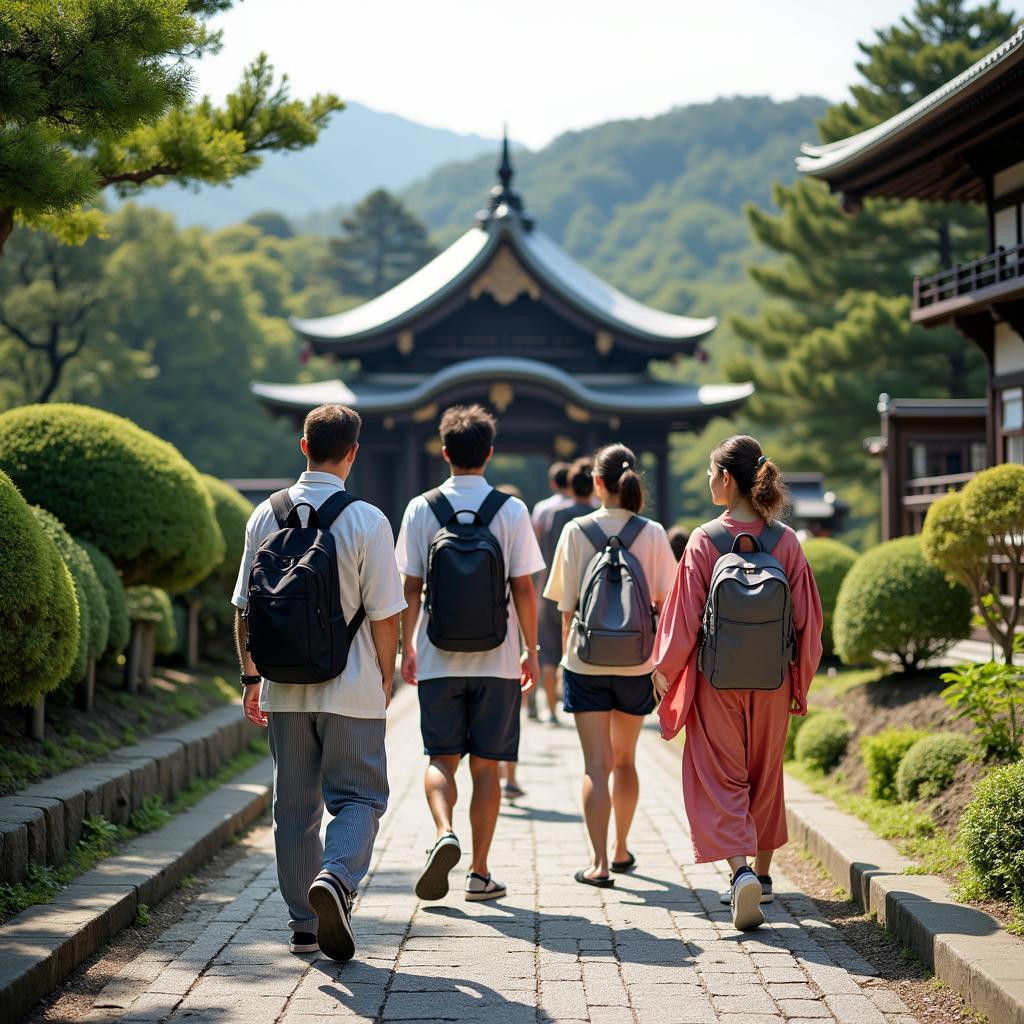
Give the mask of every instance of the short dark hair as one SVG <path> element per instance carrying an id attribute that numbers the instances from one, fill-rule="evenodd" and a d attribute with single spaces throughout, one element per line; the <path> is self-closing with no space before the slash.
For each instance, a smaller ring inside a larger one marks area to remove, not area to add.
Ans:
<path id="1" fill-rule="evenodd" d="M 594 490 L 591 461 L 586 458 L 581 458 L 572 464 L 568 472 L 568 482 L 575 497 L 583 499 L 590 498 Z"/>
<path id="2" fill-rule="evenodd" d="M 569 464 L 563 461 L 556 461 L 549 466 L 548 475 L 549 483 L 556 488 L 563 490 L 568 486 L 569 472 L 570 468 Z"/>
<path id="3" fill-rule="evenodd" d="M 681 561 L 688 543 L 690 532 L 681 526 L 673 525 L 667 532 L 668 541 L 677 562 Z"/>
<path id="4" fill-rule="evenodd" d="M 325 404 L 315 408 L 308 413 L 304 421 L 303 434 L 306 440 L 309 460 L 318 463 L 329 463 L 342 461 L 358 441 L 361 425 L 361 418 L 357 412 L 341 404 Z"/>
<path id="5" fill-rule="evenodd" d="M 442 443 L 452 464 L 459 469 L 476 469 L 483 466 L 493 445 L 498 427 L 493 416 L 477 403 L 469 406 L 453 406 L 446 410 L 441 417 L 439 430 Z"/>

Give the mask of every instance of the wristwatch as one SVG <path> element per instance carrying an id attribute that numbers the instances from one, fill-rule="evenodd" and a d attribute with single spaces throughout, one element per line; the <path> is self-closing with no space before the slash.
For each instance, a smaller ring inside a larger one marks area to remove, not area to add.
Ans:
<path id="1" fill-rule="evenodd" d="M 244 691 L 247 686 L 254 685 L 262 681 L 262 676 L 259 674 L 254 674 L 250 675 L 242 673 L 240 676 L 240 682 L 244 693 Z"/>

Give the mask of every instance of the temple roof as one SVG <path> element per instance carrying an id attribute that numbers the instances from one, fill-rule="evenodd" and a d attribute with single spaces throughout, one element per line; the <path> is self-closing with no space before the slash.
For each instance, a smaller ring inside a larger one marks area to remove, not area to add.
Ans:
<path id="1" fill-rule="evenodd" d="M 581 265 L 538 228 L 524 209 L 521 198 L 511 187 L 512 172 L 506 142 L 498 171 L 500 183 L 493 188 L 486 209 L 478 213 L 477 224 L 422 268 L 391 289 L 357 307 L 335 315 L 290 321 L 295 330 L 322 351 L 395 333 L 414 325 L 420 318 L 476 279 L 503 244 L 508 245 L 527 271 L 543 287 L 601 328 L 617 336 L 666 347 L 670 351 L 692 349 L 697 341 L 711 333 L 717 325 L 717 318 L 692 318 L 659 311 L 625 295 Z"/>
<path id="2" fill-rule="evenodd" d="M 365 413 L 390 414 L 416 408 L 456 385 L 477 382 L 531 383 L 549 387 L 588 410 L 616 415 L 673 416 L 684 418 L 697 413 L 702 420 L 734 411 L 754 392 L 753 384 L 697 385 L 657 381 L 644 374 L 603 375 L 593 378 L 571 374 L 542 361 L 515 357 L 486 357 L 461 361 L 430 375 L 402 374 L 370 374 L 347 383 L 338 379 L 316 383 L 279 385 L 256 382 L 251 391 L 267 405 L 282 411 L 306 411 L 324 403 L 342 403 Z"/>
<path id="3" fill-rule="evenodd" d="M 861 194 L 904 198 L 984 200 L 983 186 L 977 171 L 956 155 L 965 139 L 960 117 L 967 118 L 967 142 L 975 144 L 1004 130 L 1007 123 L 1002 111 L 991 103 L 994 90 L 1013 80 L 1018 82 L 1024 64 L 1024 25 L 1013 36 L 957 76 L 897 115 L 855 136 L 824 145 L 803 144 L 795 165 L 803 174 L 827 180 L 834 189 Z M 949 164 L 941 174 L 934 172 L 925 178 L 914 170 L 927 160 Z"/>

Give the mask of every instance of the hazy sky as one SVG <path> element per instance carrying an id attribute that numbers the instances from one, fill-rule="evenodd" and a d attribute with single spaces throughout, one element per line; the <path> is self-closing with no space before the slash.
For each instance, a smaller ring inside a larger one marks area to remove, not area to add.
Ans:
<path id="1" fill-rule="evenodd" d="M 810 93 L 838 100 L 855 76 L 856 42 L 872 38 L 874 28 L 890 24 L 913 7 L 912 0 L 860 0 L 854 5 L 825 0 L 512 0 L 497 3 L 466 0 L 244 0 L 214 22 L 224 29 L 224 50 L 198 63 L 199 89 L 219 99 L 237 82 L 241 68 L 264 49 L 278 70 L 288 72 L 296 96 L 326 91 L 430 125 L 494 136 L 507 118 L 512 136 L 534 148 L 562 132 L 617 118 L 656 115 L 674 106 L 737 94 L 767 94 L 779 100 Z"/>

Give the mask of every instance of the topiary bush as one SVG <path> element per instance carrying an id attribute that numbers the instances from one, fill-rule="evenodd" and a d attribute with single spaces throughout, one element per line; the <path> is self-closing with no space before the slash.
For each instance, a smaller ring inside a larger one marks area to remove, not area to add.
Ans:
<path id="1" fill-rule="evenodd" d="M 845 664 L 868 662 L 876 652 L 897 658 L 905 671 L 913 670 L 922 662 L 941 654 L 954 643 L 968 636 L 971 622 L 971 597 L 964 587 L 948 582 L 941 571 L 926 561 L 919 537 L 905 537 L 878 545 L 859 557 L 843 581 L 838 597 L 833 628 L 836 651 Z"/>
<path id="2" fill-rule="evenodd" d="M 41 505 L 56 515 L 72 535 L 94 542 L 118 567 L 126 584 L 148 583 L 176 591 L 185 589 L 202 579 L 223 557 L 224 544 L 213 514 L 212 501 L 198 473 L 174 447 L 122 417 L 84 406 L 55 404 L 22 407 L 0 415 L 0 469 L 5 470 L 29 502 Z"/>
<path id="3" fill-rule="evenodd" d="M 939 733 L 926 736 L 916 742 L 907 752 L 900 763 L 895 780 L 897 795 L 902 802 L 932 798 L 943 792 L 952 783 L 957 766 L 969 757 L 975 748 L 968 739 L 958 734 Z"/>
<path id="4" fill-rule="evenodd" d="M 798 732 L 794 746 L 795 755 L 797 760 L 823 772 L 830 771 L 839 761 L 846 749 L 851 731 L 850 723 L 843 715 L 836 711 L 822 710 L 807 722 Z"/>
<path id="5" fill-rule="evenodd" d="M 85 677 L 89 660 L 99 658 L 106 649 L 109 633 L 109 614 L 103 589 L 87 553 L 68 533 L 62 524 L 52 514 L 41 508 L 34 506 L 33 511 L 45 532 L 55 544 L 70 572 L 75 586 L 79 606 L 80 634 L 78 650 L 74 664 L 68 678 L 71 683 L 76 683 Z"/>
<path id="6" fill-rule="evenodd" d="M 813 717 L 819 713 L 820 709 L 815 707 L 808 707 L 806 716 L 800 716 L 790 715 L 789 720 L 786 741 L 784 751 L 784 760 L 793 760 L 795 757 L 795 741 L 800 731 L 807 722 Z"/>
<path id="7" fill-rule="evenodd" d="M 832 626 L 839 590 L 843 580 L 857 559 L 857 553 L 847 545 L 829 538 L 810 538 L 803 543 L 804 552 L 817 584 L 823 612 L 823 630 L 822 634 L 823 654 L 830 657 L 834 654 Z"/>
<path id="8" fill-rule="evenodd" d="M 1024 759 L 1012 764 L 993 769 L 978 784 L 960 819 L 958 834 L 967 860 L 983 890 L 981 895 L 993 898 L 1009 897 L 1020 912 L 1024 910 Z"/>
<path id="9" fill-rule="evenodd" d="M 128 612 L 131 621 L 153 622 L 155 626 L 154 648 L 157 654 L 171 654 L 177 650 L 177 632 L 174 621 L 174 613 L 171 600 L 167 592 L 159 588 L 148 586 L 134 586 L 126 589 Z"/>
<path id="10" fill-rule="evenodd" d="M 44 694 L 56 688 L 68 675 L 75 661 L 81 639 L 78 605 L 73 579 L 56 546 L 47 535 L 30 507 L 8 476 L 0 470 L 0 705 L 32 705 Z"/>
<path id="11" fill-rule="evenodd" d="M 116 657 L 126 649 L 130 640 L 130 628 L 124 586 L 112 562 L 91 542 L 83 540 L 76 541 L 89 557 L 104 592 L 110 620 L 108 640 L 104 653 L 105 658 Z"/>
<path id="12" fill-rule="evenodd" d="M 870 797 L 886 800 L 895 800 L 897 796 L 896 777 L 900 764 L 906 754 L 916 743 L 927 735 L 924 731 L 908 727 L 903 728 L 889 727 L 872 736 L 862 737 L 860 743 L 861 756 L 867 773 L 867 792 Z"/>

